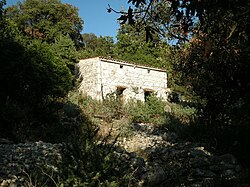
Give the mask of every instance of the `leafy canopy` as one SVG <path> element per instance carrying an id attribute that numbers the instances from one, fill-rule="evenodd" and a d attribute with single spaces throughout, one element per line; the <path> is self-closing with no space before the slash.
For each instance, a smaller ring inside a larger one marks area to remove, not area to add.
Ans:
<path id="1" fill-rule="evenodd" d="M 54 38 L 61 34 L 65 36 L 69 35 L 76 45 L 79 46 L 81 41 L 81 37 L 80 33 L 83 27 L 83 22 L 78 14 L 78 9 L 68 4 L 64 4 L 59 0 L 25 0 L 24 2 L 20 2 L 6 9 L 6 16 L 17 24 L 18 27 L 22 34 L 30 38 L 34 38 L 49 42 L 49 43 L 54 42 Z"/>
<path id="2" fill-rule="evenodd" d="M 86 58 L 100 56 L 114 56 L 114 48 L 115 46 L 113 38 L 109 36 L 103 36 L 97 37 L 95 34 L 91 33 L 85 33 L 82 35 L 83 43 L 82 47 L 79 51 L 79 53 L 81 58 Z"/>
<path id="3" fill-rule="evenodd" d="M 24 140 L 32 136 L 32 130 L 44 128 L 47 124 L 52 124 L 55 120 L 53 116 L 57 109 L 55 103 L 64 98 L 72 87 L 72 82 L 73 78 L 72 74 L 74 71 L 73 65 L 77 58 L 75 44 L 72 40 L 70 34 L 64 34 L 60 32 L 54 37 L 47 31 L 54 30 L 53 25 L 51 28 L 47 27 L 44 33 L 49 35 L 45 37 L 39 37 L 36 35 L 28 35 L 25 30 L 20 28 L 23 26 L 17 23 L 18 17 L 10 17 L 9 10 L 14 7 L 10 7 L 3 11 L 0 22 L 0 82 L 1 86 L 0 99 L 0 126 L 1 136 L 18 140 Z M 34 28 L 38 27 L 28 23 L 22 28 Z M 30 15 L 29 19 L 33 21 L 35 15 Z M 20 15 L 20 20 L 28 15 Z M 32 1 L 26 1 L 30 3 Z M 47 39 L 51 36 L 51 39 Z"/>

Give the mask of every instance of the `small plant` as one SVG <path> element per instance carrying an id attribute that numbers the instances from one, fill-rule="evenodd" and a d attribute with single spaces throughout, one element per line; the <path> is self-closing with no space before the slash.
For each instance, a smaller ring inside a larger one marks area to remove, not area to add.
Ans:
<path id="1" fill-rule="evenodd" d="M 149 123 L 160 124 L 164 122 L 165 120 L 165 114 L 164 109 L 165 103 L 158 98 L 153 95 L 148 97 L 146 102 L 136 101 L 137 102 L 132 101 L 127 104 L 127 110 L 128 114 L 131 118 L 133 122 L 136 122 L 141 123 L 139 122 Z"/>
<path id="2" fill-rule="evenodd" d="M 115 151 L 115 147 L 114 146 L 117 140 L 116 138 L 112 143 L 108 143 L 104 140 L 105 136 L 101 141 L 96 135 L 89 138 L 83 137 L 79 137 L 70 143 L 64 153 L 63 160 L 62 168 L 63 172 L 62 171 L 63 180 L 62 185 L 66 187 L 67 186 L 117 186 L 125 186 L 131 181 L 126 177 L 130 172 L 129 162 L 120 157 Z"/>
<path id="3" fill-rule="evenodd" d="M 109 95 L 108 93 L 103 102 L 104 111 L 104 115 L 110 119 L 120 119 L 122 117 L 123 113 L 123 106 L 122 102 L 119 97 L 118 98 L 116 93 L 110 93 Z"/>
<path id="4" fill-rule="evenodd" d="M 177 118 L 181 123 L 185 124 L 189 124 L 195 120 L 196 112 L 197 112 L 196 109 L 188 106 L 183 106 L 179 104 L 172 103 L 171 105 L 171 109 L 172 113 L 171 115 L 175 116 L 175 118 Z"/>
<path id="5" fill-rule="evenodd" d="M 169 105 L 171 108 L 171 112 L 166 113 L 166 119 L 165 124 L 162 125 L 163 128 L 167 127 L 168 130 L 175 132 L 181 137 L 185 138 L 187 137 L 192 139 L 191 130 L 192 132 L 193 124 L 197 123 L 196 122 L 197 116 L 197 112 L 196 108 L 187 106 L 184 106 L 180 104 L 173 103 L 169 103 Z"/>

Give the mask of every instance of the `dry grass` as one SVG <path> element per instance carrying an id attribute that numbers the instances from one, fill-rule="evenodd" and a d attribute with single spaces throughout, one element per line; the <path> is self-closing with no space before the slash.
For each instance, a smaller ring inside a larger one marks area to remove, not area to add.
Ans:
<path id="1" fill-rule="evenodd" d="M 104 120 L 99 120 L 99 124 L 98 124 L 100 131 L 99 129 L 98 135 L 102 138 L 106 138 L 108 135 L 110 139 L 114 139 L 118 136 L 119 136 L 119 140 L 124 139 L 122 138 L 127 138 L 133 135 L 133 131 L 131 123 L 131 121 L 129 118 L 123 117 L 123 118 L 116 120 L 112 120 L 112 122 L 107 122 Z"/>

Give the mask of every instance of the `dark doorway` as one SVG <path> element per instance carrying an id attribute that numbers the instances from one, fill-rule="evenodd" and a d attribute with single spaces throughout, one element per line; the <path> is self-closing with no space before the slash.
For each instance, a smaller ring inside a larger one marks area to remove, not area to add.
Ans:
<path id="1" fill-rule="evenodd" d="M 123 95 L 125 88 L 126 90 L 126 87 L 122 87 L 121 86 L 117 87 L 116 93 L 119 100 L 123 102 L 124 100 L 124 93 Z"/>
<path id="2" fill-rule="evenodd" d="M 152 97 L 153 91 L 154 90 L 144 90 L 144 100 L 146 103 L 148 99 L 151 95 Z"/>

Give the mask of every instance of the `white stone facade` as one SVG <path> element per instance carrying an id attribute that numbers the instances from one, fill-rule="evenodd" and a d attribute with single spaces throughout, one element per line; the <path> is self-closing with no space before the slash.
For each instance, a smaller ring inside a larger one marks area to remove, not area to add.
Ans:
<path id="1" fill-rule="evenodd" d="M 132 99 L 144 101 L 147 96 L 152 93 L 163 100 L 167 100 L 168 91 L 167 84 L 167 74 L 165 70 L 127 63 L 106 58 L 96 57 L 97 58 L 92 58 L 80 60 L 78 64 L 79 74 L 81 82 L 80 81 L 79 91 L 83 94 L 90 96 L 94 99 L 101 100 L 105 98 L 107 94 L 112 93 L 117 93 L 125 101 Z"/>

